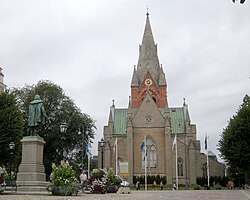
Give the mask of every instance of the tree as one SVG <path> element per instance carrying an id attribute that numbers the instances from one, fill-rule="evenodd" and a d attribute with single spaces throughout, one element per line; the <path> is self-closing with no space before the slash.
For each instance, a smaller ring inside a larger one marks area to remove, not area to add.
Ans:
<path id="1" fill-rule="evenodd" d="M 0 92 L 0 149 L 0 166 L 2 165 L 1 164 L 7 166 L 7 170 L 11 163 L 13 169 L 16 169 L 20 161 L 21 149 L 21 145 L 20 141 L 22 137 L 23 133 L 23 119 L 22 114 L 18 107 L 18 105 L 16 101 L 15 95 L 8 90 L 4 91 L 6 92 Z M 15 149 L 13 153 L 13 156 L 10 157 L 10 152 L 9 145 L 12 141 L 15 145 Z"/>
<path id="2" fill-rule="evenodd" d="M 238 174 L 245 173 L 245 178 L 249 177 L 250 161 L 250 98 L 247 94 L 243 100 L 243 102 L 234 116 L 230 120 L 227 127 L 223 131 L 221 137 L 219 141 L 219 149 L 222 156 L 228 164 L 231 171 L 237 171 Z"/>
<path id="3" fill-rule="evenodd" d="M 46 113 L 50 120 L 39 134 L 39 136 L 43 137 L 46 143 L 44 147 L 44 163 L 47 176 L 51 173 L 51 166 L 52 162 L 59 164 L 61 160 L 66 159 L 71 162 L 73 166 L 77 167 L 81 160 L 82 151 L 82 147 L 85 147 L 88 140 L 91 144 L 94 134 L 95 124 L 92 118 L 88 115 L 81 112 L 81 111 L 75 104 L 71 98 L 67 96 L 61 87 L 49 81 L 39 81 L 36 85 L 30 86 L 26 86 L 20 89 L 16 88 L 14 90 L 18 98 L 18 102 L 24 118 L 25 122 L 24 134 L 28 133 L 27 119 L 29 103 L 31 102 L 36 94 L 39 94 L 43 102 L 45 109 Z M 67 130 L 66 133 L 60 133 L 60 125 L 66 122 L 67 126 Z M 79 129 L 86 134 L 82 135 L 84 136 L 78 134 Z"/>

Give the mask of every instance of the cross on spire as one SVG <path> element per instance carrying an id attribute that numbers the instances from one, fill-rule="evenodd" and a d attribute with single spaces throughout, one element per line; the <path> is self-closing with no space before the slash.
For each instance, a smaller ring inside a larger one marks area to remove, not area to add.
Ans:
<path id="1" fill-rule="evenodd" d="M 148 13 L 149 9 L 148 6 L 146 7 L 147 11 L 146 15 L 149 16 L 149 11 Z"/>

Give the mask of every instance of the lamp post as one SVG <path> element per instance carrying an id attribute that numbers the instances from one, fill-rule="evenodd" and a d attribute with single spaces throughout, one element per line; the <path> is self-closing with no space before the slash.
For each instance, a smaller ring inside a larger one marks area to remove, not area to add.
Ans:
<path id="1" fill-rule="evenodd" d="M 102 138 L 100 142 L 101 152 L 101 167 L 103 170 L 104 162 L 104 154 L 105 142 L 103 138 Z"/>
<path id="2" fill-rule="evenodd" d="M 62 135 L 61 140 L 62 138 L 62 155 L 64 159 L 64 154 L 63 156 L 64 152 L 63 147 L 64 143 L 63 145 L 65 138 L 64 134 L 66 133 L 67 129 L 67 124 L 64 122 L 60 124 L 60 131 Z"/>
<path id="3" fill-rule="evenodd" d="M 10 156 L 10 181 L 12 181 L 12 171 L 11 167 L 12 163 L 12 159 L 14 152 L 15 146 L 14 142 L 12 142 L 9 144 Z"/>

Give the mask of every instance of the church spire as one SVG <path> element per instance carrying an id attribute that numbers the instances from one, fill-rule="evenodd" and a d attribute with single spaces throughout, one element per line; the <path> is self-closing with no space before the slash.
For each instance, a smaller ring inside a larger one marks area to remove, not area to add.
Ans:
<path id="1" fill-rule="evenodd" d="M 138 83 L 137 74 L 135 65 L 134 67 L 133 76 L 132 77 L 131 86 L 139 86 Z"/>
<path id="2" fill-rule="evenodd" d="M 147 11 L 146 18 L 146 22 L 143 36 L 142 43 L 140 46 L 139 53 L 139 58 L 137 66 L 137 71 L 139 82 L 142 83 L 148 71 L 150 73 L 155 83 L 158 83 L 159 77 L 159 73 L 160 69 L 158 57 L 157 52 L 157 45 L 155 44 L 153 36 L 149 18 L 149 14 Z"/>

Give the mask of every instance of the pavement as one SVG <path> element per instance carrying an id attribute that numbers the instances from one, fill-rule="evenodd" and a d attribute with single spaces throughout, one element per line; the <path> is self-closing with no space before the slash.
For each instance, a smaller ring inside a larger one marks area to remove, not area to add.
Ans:
<path id="1" fill-rule="evenodd" d="M 20 194 L 12 193 L 0 194 L 0 200 L 72 200 L 70 199 L 78 200 L 82 199 L 87 200 L 127 200 L 131 199 L 138 200 L 150 200 L 154 199 L 175 200 L 196 200 L 194 199 L 203 200 L 250 200 L 250 190 L 191 190 L 171 191 L 167 190 L 163 191 L 157 190 L 153 190 L 147 191 L 142 190 L 138 191 L 131 191 L 131 194 L 113 194 L 85 194 L 81 193 L 76 196 L 54 196 L 46 194 Z"/>

